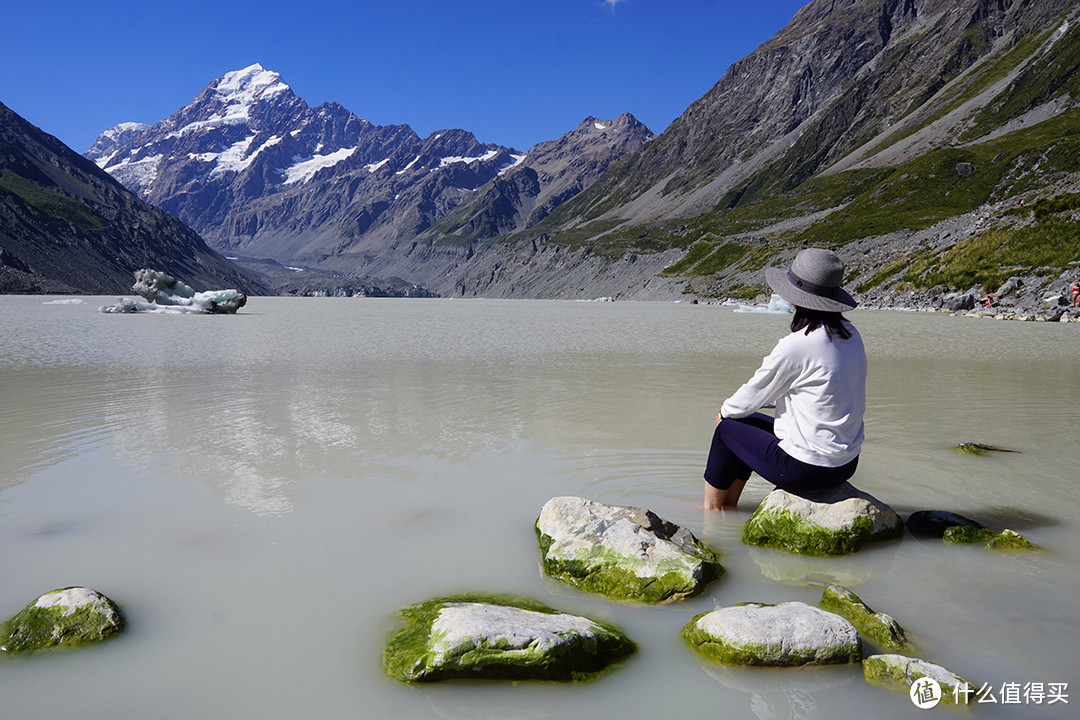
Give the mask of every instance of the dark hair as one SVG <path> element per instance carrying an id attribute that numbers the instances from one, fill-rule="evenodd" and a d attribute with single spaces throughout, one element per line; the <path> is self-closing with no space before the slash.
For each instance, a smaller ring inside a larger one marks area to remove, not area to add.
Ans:
<path id="1" fill-rule="evenodd" d="M 804 329 L 806 335 L 820 327 L 824 327 L 829 340 L 839 337 L 844 340 L 851 338 L 852 334 L 845 324 L 846 320 L 840 312 L 833 312 L 810 309 L 795 305 L 794 310 L 794 316 L 791 323 L 791 331 L 796 332 Z"/>

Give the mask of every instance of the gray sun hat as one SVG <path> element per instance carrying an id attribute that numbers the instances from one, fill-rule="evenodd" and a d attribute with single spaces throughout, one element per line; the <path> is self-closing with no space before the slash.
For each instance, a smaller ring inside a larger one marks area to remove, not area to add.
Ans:
<path id="1" fill-rule="evenodd" d="M 844 264 L 834 252 L 818 248 L 810 248 L 800 251 L 789 269 L 766 268 L 766 280 L 775 293 L 793 305 L 815 310 L 830 312 L 843 312 L 857 307 L 857 302 L 840 286 L 844 276 Z"/>

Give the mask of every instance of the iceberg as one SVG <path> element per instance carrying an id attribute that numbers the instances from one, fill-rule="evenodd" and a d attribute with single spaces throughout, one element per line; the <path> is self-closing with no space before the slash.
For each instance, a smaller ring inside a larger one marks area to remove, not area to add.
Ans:
<path id="1" fill-rule="evenodd" d="M 188 285 L 163 272 L 150 269 L 140 269 L 135 272 L 135 284 L 131 287 L 141 298 L 119 298 L 117 305 L 100 307 L 100 311 L 106 313 L 233 314 L 246 303 L 248 296 L 233 289 L 196 292 Z"/>
<path id="2" fill-rule="evenodd" d="M 776 294 L 773 294 L 767 306 L 763 307 L 759 306 L 753 306 L 740 304 L 735 310 L 735 312 L 771 313 L 784 314 L 789 314 L 793 312 L 792 305 Z"/>

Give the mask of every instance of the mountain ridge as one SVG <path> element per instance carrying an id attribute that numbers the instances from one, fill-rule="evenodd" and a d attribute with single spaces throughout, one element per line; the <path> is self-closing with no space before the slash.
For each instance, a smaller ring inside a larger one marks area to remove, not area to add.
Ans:
<path id="1" fill-rule="evenodd" d="M 235 289 L 249 293 L 266 293 L 270 290 L 211 250 L 196 233 L 166 213 L 141 200 L 106 173 L 55 138 L 37 128 L 0 103 L 0 292 L 106 294 L 130 291 L 134 271 L 148 267 L 172 274 L 188 283 L 210 289 Z"/>

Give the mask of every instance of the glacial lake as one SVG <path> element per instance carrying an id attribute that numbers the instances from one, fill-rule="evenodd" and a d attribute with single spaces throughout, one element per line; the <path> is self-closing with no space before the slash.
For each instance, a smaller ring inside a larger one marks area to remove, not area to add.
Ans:
<path id="1" fill-rule="evenodd" d="M 857 718 L 961 717 L 948 709 L 918 711 L 906 694 L 867 685 L 858 666 L 800 670 L 730 669 L 700 660 L 677 635 L 692 615 L 739 602 L 819 601 L 824 583 L 841 582 L 904 626 L 925 657 L 990 690 L 972 718 L 1074 718 L 1080 698 L 1080 564 L 1077 431 L 1080 426 L 1080 325 L 992 321 L 934 314 L 854 311 L 870 360 L 866 445 L 854 483 L 906 515 L 918 509 L 946 509 L 1027 535 L 1043 552 L 1007 553 L 905 537 L 840 559 L 805 558 L 741 544 L 742 525 L 771 487 L 755 477 L 737 511 L 708 515 L 700 508 L 705 454 L 719 402 L 746 380 L 787 328 L 788 316 L 734 312 L 727 306 L 667 303 L 311 298 L 254 298 L 235 316 L 106 315 L 97 311 L 114 297 L 59 303 L 52 297 L 5 296 L 0 305 L 0 621 L 52 588 L 87 584 L 122 604 L 129 628 L 116 640 L 72 651 L 0 660 L 0 709 L 11 720 L 87 717 L 218 718 Z M 641 650 L 616 671 L 586 685 L 470 682 L 408 687 L 382 674 L 382 644 L 400 607 L 464 590 L 521 595 L 621 626 Z M 547 580 L 540 571 L 533 524 L 544 502 L 561 494 L 647 508 L 688 528 L 722 552 L 726 575 L 695 600 L 653 608 L 613 603 Z M 1019 451 L 972 458 L 953 449 L 960 442 L 979 442 Z M 1024 693 L 1053 685 L 1067 693 L 1067 703 Z"/>

